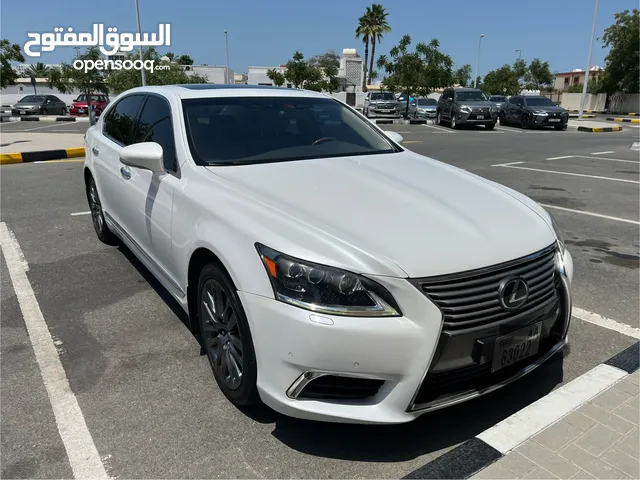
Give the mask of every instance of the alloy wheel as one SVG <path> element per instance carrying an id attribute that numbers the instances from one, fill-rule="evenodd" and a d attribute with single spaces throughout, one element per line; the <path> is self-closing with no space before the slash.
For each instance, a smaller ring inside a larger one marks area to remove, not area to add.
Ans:
<path id="1" fill-rule="evenodd" d="M 232 390 L 240 388 L 243 376 L 243 352 L 242 341 L 238 323 L 238 314 L 229 295 L 215 279 L 209 279 L 203 284 L 201 292 L 202 312 L 203 317 L 201 323 L 203 338 L 206 350 L 215 373 L 218 380 L 223 382 L 225 386 Z"/>
<path id="2" fill-rule="evenodd" d="M 102 209 L 97 191 L 96 186 L 93 180 L 90 185 L 89 192 L 89 201 L 92 220 L 96 232 L 99 236 L 102 234 L 104 226 L 104 219 Z"/>

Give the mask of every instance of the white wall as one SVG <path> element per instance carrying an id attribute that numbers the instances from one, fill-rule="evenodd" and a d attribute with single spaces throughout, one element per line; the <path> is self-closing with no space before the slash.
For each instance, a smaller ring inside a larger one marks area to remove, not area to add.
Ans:
<path id="1" fill-rule="evenodd" d="M 586 100 L 584 109 L 587 110 L 604 111 L 606 102 L 607 94 L 599 94 L 595 95 L 591 94 L 586 94 Z M 582 93 L 563 93 L 562 95 L 561 106 L 566 109 L 573 110 L 579 110 L 581 101 Z"/>
<path id="2" fill-rule="evenodd" d="M 204 75 L 207 79 L 207 83 L 220 84 L 225 84 L 225 73 L 226 67 L 222 66 L 214 66 L 196 65 L 192 65 L 186 73 L 193 74 Z M 234 71 L 229 68 L 228 75 L 229 83 L 234 83 Z"/>
<path id="3" fill-rule="evenodd" d="M 1 90 L 0 91 L 0 105 L 10 105 L 17 102 L 25 96 L 34 94 L 34 89 L 30 84 L 28 85 L 17 85 L 9 86 Z M 58 97 L 68 105 L 82 92 L 77 91 L 70 94 L 61 94 L 56 89 L 52 89 L 44 85 L 36 85 L 36 94 L 50 94 Z"/>
<path id="4" fill-rule="evenodd" d="M 270 69 L 274 69 L 279 72 L 284 74 L 286 71 L 286 69 L 281 67 L 253 66 L 248 67 L 247 80 L 247 84 L 252 85 L 265 84 L 272 85 L 272 81 L 267 77 L 267 71 Z M 285 86 L 287 85 L 285 82 Z"/>
<path id="5" fill-rule="evenodd" d="M 613 94 L 610 99 L 609 111 L 614 112 L 618 112 L 627 113 L 631 112 L 640 113 L 640 94 Z"/>

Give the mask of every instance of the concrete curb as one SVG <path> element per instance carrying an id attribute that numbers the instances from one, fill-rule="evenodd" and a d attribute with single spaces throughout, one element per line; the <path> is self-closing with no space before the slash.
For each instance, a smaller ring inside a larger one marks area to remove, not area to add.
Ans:
<path id="1" fill-rule="evenodd" d="M 591 382 L 590 373 L 599 368 L 615 367 L 612 370 L 620 376 L 624 376 L 638 370 L 640 366 L 639 353 L 640 341 L 636 343 L 603 363 L 537 401 L 512 415 L 501 422 L 463 443 L 441 456 L 403 477 L 405 479 L 434 479 L 438 478 L 455 479 L 466 479 L 487 467 L 507 454 L 495 441 L 490 441 L 494 437 L 500 437 L 500 429 L 511 424 L 518 424 L 517 420 L 521 419 L 523 410 L 530 414 L 533 408 L 549 411 L 549 407 L 543 403 L 564 387 L 580 382 L 585 383 Z M 544 422 L 536 424 L 529 422 L 530 429 L 536 433 L 527 432 L 527 439 L 532 437 L 540 431 L 564 417 L 562 413 L 557 415 L 553 414 L 546 417 Z M 592 397 L 583 395 L 584 389 L 575 389 L 586 398 L 580 398 L 582 405 L 588 402 Z M 497 448 L 489 443 L 497 444 Z M 549 418 L 555 416 L 559 418 Z"/>
<path id="2" fill-rule="evenodd" d="M 30 162 L 55 160 L 75 158 L 85 156 L 85 151 L 84 147 L 74 147 L 70 148 L 42 151 L 0 154 L 0 165 L 12 164 Z"/>
<path id="3" fill-rule="evenodd" d="M 587 110 L 586 110 L 583 110 L 583 113 L 608 113 L 605 111 Z M 576 110 L 571 109 L 567 111 L 571 113 L 579 113 L 579 110 L 576 109 Z"/>
<path id="4" fill-rule="evenodd" d="M 640 124 L 640 119 L 638 119 L 616 118 L 609 117 L 605 119 L 608 121 L 619 122 L 625 123 Z"/>
<path id="5" fill-rule="evenodd" d="M 615 115 L 622 115 L 635 116 L 640 115 L 640 113 L 630 112 L 607 112 L 607 113 Z"/>
<path id="6" fill-rule="evenodd" d="M 583 114 L 582 118 L 596 118 L 596 115 L 590 114 Z M 579 118 L 579 115 L 577 114 L 571 114 L 570 113 L 569 118 Z"/>
<path id="7" fill-rule="evenodd" d="M 599 133 L 617 132 L 622 131 L 622 128 L 617 126 L 609 127 L 590 127 L 578 126 L 576 131 L 589 132 L 601 132 Z"/>
<path id="8" fill-rule="evenodd" d="M 84 122 L 89 123 L 89 117 L 73 117 L 69 116 L 59 117 L 27 117 L 29 116 L 22 117 L 18 117 L 12 116 L 10 117 L 2 117 L 2 122 L 6 121 L 13 122 L 20 121 L 37 122 L 41 121 L 46 122 Z"/>

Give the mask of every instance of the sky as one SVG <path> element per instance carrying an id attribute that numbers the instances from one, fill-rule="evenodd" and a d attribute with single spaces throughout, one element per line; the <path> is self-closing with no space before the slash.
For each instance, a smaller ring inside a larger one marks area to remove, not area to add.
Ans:
<path id="1" fill-rule="evenodd" d="M 354 37 L 357 21 L 372 1 L 352 0 L 225 0 L 139 0 L 142 32 L 157 32 L 159 23 L 171 23 L 171 46 L 157 49 L 162 53 L 189 54 L 196 64 L 225 65 L 225 39 L 224 30 L 228 30 L 230 67 L 237 73 L 247 72 L 248 66 L 272 66 L 286 63 L 297 49 L 307 58 L 333 49 L 340 55 L 343 48 L 354 48 L 364 57 L 364 45 Z M 563 72 L 586 67 L 595 0 L 563 0 L 536 2 L 525 2 L 518 0 L 451 1 L 433 0 L 377 0 L 389 11 L 388 22 L 392 29 L 377 47 L 376 56 L 386 53 L 407 33 L 414 43 L 439 39 L 442 51 L 450 55 L 457 66 L 469 63 L 475 70 L 479 36 L 483 33 L 479 70 L 480 76 L 518 58 L 517 49 L 522 49 L 524 59 L 528 62 L 537 57 L 549 63 L 552 71 Z M 106 2 L 91 0 L 40 0 L 16 1 L 0 0 L 0 37 L 22 45 L 28 40 L 27 32 L 53 32 L 54 27 L 73 27 L 75 32 L 90 32 L 93 22 L 118 27 L 119 32 L 136 32 L 135 0 L 110 0 Z M 596 33 L 591 64 L 604 66 L 606 53 L 599 38 L 606 27 L 614 23 L 614 13 L 638 7 L 638 0 L 600 0 L 596 26 Z M 28 62 L 58 63 L 72 60 L 76 51 L 71 47 L 58 47 L 52 52 L 44 52 L 40 58 L 27 58 Z"/>

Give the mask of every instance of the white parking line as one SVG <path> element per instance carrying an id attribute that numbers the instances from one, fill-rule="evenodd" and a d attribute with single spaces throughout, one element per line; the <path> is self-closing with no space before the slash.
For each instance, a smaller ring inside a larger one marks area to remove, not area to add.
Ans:
<path id="1" fill-rule="evenodd" d="M 495 129 L 498 130 L 511 133 L 522 134 L 527 133 L 521 130 L 507 129 L 496 126 Z"/>
<path id="2" fill-rule="evenodd" d="M 574 157 L 578 158 L 595 159 L 609 161 L 613 161 L 625 163 L 631 163 L 640 164 L 640 161 L 629 160 L 612 158 L 608 157 L 593 157 L 581 155 L 577 155 Z"/>
<path id="3" fill-rule="evenodd" d="M 493 165 L 491 166 L 498 167 L 510 168 L 548 173 L 562 175 L 584 177 L 589 178 L 606 180 L 627 183 L 640 184 L 640 181 L 608 177 L 590 175 L 574 173 L 567 172 L 563 172 L 550 170 L 516 166 L 507 164 L 500 165 Z"/>
<path id="4" fill-rule="evenodd" d="M 109 479 L 87 426 L 78 402 L 72 390 L 46 323 L 25 271 L 19 254 L 20 248 L 4 222 L 0 222 L 0 245 L 27 330 L 55 418 L 59 433 L 67 453 L 74 478 L 86 478 Z"/>
<path id="5" fill-rule="evenodd" d="M 81 212 L 75 212 L 70 214 L 71 216 L 75 216 L 88 215 L 92 213 L 89 211 L 83 211 Z"/>
<path id="6" fill-rule="evenodd" d="M 592 152 L 591 155 L 596 155 L 611 154 L 616 152 L 614 151 L 605 151 L 603 152 Z"/>
<path id="7" fill-rule="evenodd" d="M 63 126 L 67 126 L 65 122 L 58 122 L 60 123 L 49 125 L 41 126 L 27 129 L 23 130 L 19 130 L 22 132 L 27 132 L 41 129 L 59 127 Z"/>
<path id="8" fill-rule="evenodd" d="M 598 314 L 581 309 L 582 308 L 572 307 L 572 315 L 579 319 L 617 332 L 640 340 L 640 328 L 635 328 L 608 318 L 602 316 Z"/>
<path id="9" fill-rule="evenodd" d="M 526 163 L 522 161 L 517 161 L 519 162 L 514 162 L 499 164 L 492 165 L 493 167 L 502 166 L 508 166 L 520 164 Z"/>
<path id="10" fill-rule="evenodd" d="M 439 131 L 452 134 L 456 133 L 458 133 L 454 131 L 449 129 L 446 129 L 442 127 L 434 125 L 429 125 L 425 124 L 424 127 L 435 129 Z"/>
<path id="11" fill-rule="evenodd" d="M 568 208 L 545 204 L 539 204 L 543 207 L 579 214 L 601 218 L 620 222 L 633 224 L 640 225 L 639 221 L 605 215 L 592 212 L 577 210 Z"/>
<path id="12" fill-rule="evenodd" d="M 574 158 L 574 156 L 572 155 L 567 155 L 567 156 L 549 157 L 544 159 L 547 160 L 558 160 L 563 159 Z"/>

